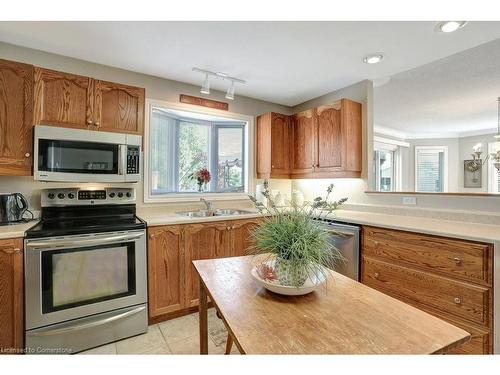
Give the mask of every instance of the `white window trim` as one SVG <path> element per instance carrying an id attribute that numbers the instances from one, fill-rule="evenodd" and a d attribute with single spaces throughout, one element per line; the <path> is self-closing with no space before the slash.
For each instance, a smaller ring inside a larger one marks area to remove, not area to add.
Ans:
<path id="1" fill-rule="evenodd" d="M 415 164 L 415 173 L 414 178 L 415 188 L 415 192 L 419 192 L 418 187 L 418 150 L 440 150 L 444 151 L 444 179 L 443 192 L 448 192 L 448 177 L 449 173 L 448 166 L 448 146 L 415 146 L 415 152 L 414 157 L 415 161 L 414 166 Z"/>
<path id="2" fill-rule="evenodd" d="M 144 180 L 143 184 L 144 196 L 144 203 L 173 203 L 192 202 L 199 201 L 201 197 L 213 200 L 248 200 L 248 194 L 255 194 L 255 157 L 254 152 L 255 136 L 254 117 L 231 112 L 205 108 L 196 107 L 188 104 L 163 101 L 151 99 L 146 99 L 146 105 L 144 137 Z M 242 121 L 248 123 L 245 127 L 245 137 L 248 141 L 248 147 L 244 146 L 246 169 L 245 178 L 245 192 L 241 193 L 170 193 L 159 195 L 152 195 L 150 191 L 150 181 L 149 160 L 150 162 L 149 145 L 150 117 L 151 111 L 154 106 L 164 107 L 164 108 L 201 114 L 212 115 Z"/>

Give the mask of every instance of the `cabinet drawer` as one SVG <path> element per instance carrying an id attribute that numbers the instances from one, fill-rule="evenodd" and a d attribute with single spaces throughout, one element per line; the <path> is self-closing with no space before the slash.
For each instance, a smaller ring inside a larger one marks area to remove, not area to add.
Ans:
<path id="1" fill-rule="evenodd" d="M 384 290 L 380 290 L 383 292 L 406 303 L 415 307 L 445 321 L 470 333 L 471 337 L 470 341 L 455 349 L 452 349 L 447 353 L 452 354 L 492 354 L 492 337 L 488 328 L 486 327 L 469 324 L 448 314 L 444 314 L 436 309 L 424 305 Z"/>
<path id="2" fill-rule="evenodd" d="M 448 313 L 461 318 L 484 325 L 489 325 L 490 321 L 490 289 L 453 280 L 414 269 L 387 263 L 363 256 L 362 267 L 362 279 L 363 283 L 374 288 L 388 291 L 422 304 L 433 307 L 444 313 Z"/>
<path id="3" fill-rule="evenodd" d="M 430 236 L 394 230 L 370 227 L 363 227 L 363 254 L 400 262 L 417 267 L 447 275 L 467 281 L 491 285 L 491 275 L 490 271 L 492 251 L 491 245 L 447 238 Z"/>

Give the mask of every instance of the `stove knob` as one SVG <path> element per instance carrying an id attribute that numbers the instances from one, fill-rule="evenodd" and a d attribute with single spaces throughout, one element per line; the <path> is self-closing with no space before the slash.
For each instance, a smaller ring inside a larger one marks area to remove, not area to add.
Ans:
<path id="1" fill-rule="evenodd" d="M 60 193 L 56 196 L 60 199 L 64 199 L 65 198 L 65 194 L 64 193 Z"/>
<path id="2" fill-rule="evenodd" d="M 49 199 L 54 199 L 55 198 L 55 194 L 53 193 L 49 193 L 48 196 Z"/>
<path id="3" fill-rule="evenodd" d="M 126 195 L 126 197 L 131 198 L 132 195 L 131 192 L 127 192 Z"/>
<path id="4" fill-rule="evenodd" d="M 119 192 L 118 195 L 119 198 L 122 198 L 123 197 L 123 193 L 121 192 Z"/>
<path id="5" fill-rule="evenodd" d="M 110 198 L 114 198 L 115 196 L 115 192 L 110 192 L 109 195 Z"/>
<path id="6" fill-rule="evenodd" d="M 76 196 L 72 193 L 68 193 L 68 198 L 70 199 L 74 199 L 75 197 Z"/>

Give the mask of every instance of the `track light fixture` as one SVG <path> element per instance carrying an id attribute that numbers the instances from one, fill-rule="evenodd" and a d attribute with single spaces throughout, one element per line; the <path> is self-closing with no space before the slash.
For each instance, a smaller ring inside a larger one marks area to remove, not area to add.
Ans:
<path id="1" fill-rule="evenodd" d="M 235 83 L 246 84 L 246 81 L 233 77 L 232 77 L 225 73 L 221 72 L 214 72 L 194 67 L 193 66 L 192 70 L 200 73 L 205 74 L 205 78 L 203 81 L 200 92 L 203 94 L 210 94 L 210 86 L 209 77 L 211 76 L 217 78 L 215 79 L 220 79 L 230 81 L 230 85 L 227 90 L 225 97 L 230 100 L 234 100 L 235 87 Z"/>
<path id="2" fill-rule="evenodd" d="M 234 100 L 234 82 L 231 82 L 231 84 L 226 93 L 225 98 L 229 99 L 230 100 Z"/>
<path id="3" fill-rule="evenodd" d="M 208 75 L 207 73 L 201 87 L 200 93 L 209 95 L 210 93 L 210 84 Z"/>

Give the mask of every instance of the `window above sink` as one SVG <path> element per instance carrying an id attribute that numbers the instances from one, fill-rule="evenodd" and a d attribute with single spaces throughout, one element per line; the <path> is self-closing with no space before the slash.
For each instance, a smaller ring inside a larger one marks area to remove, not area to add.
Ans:
<path id="1" fill-rule="evenodd" d="M 194 109 L 183 105 L 147 100 L 147 110 L 145 142 L 145 157 L 144 202 L 196 201 L 203 197 L 214 199 L 246 199 L 249 189 L 250 170 L 253 166 L 249 159 L 251 139 L 249 127 L 253 126 L 253 117 L 208 109 Z M 210 172 L 211 181 L 201 186 L 201 192 L 194 173 L 204 168 Z"/>

